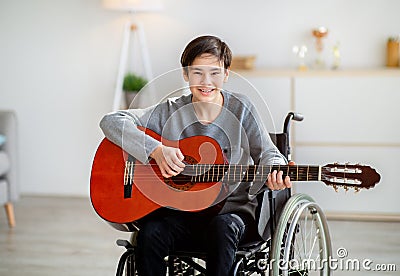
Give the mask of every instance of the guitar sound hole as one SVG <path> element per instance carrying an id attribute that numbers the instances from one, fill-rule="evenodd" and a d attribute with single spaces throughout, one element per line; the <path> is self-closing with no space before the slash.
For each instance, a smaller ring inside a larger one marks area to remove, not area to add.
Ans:
<path id="1" fill-rule="evenodd" d="M 174 176 L 170 178 L 164 178 L 164 182 L 169 186 L 175 188 L 175 189 L 184 191 L 188 190 L 195 184 L 191 182 L 191 176 L 187 175 L 181 173 L 180 175 Z M 190 165 L 197 164 L 197 160 L 190 156 L 185 155 L 183 162 Z"/>
<path id="2" fill-rule="evenodd" d="M 180 174 L 179 175 L 171 177 L 172 178 L 164 178 L 164 182 L 169 186 L 175 189 L 184 191 L 188 190 L 194 185 L 191 181 L 191 177 Z"/>

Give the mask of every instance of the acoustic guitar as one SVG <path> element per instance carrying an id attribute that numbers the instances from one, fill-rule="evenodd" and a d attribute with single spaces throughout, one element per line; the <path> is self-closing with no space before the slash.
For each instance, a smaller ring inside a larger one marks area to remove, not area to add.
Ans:
<path id="1" fill-rule="evenodd" d="M 265 182 L 269 173 L 274 170 L 282 171 L 294 181 L 319 181 L 334 187 L 354 188 L 356 191 L 373 187 L 380 181 L 380 175 L 371 167 L 362 165 L 340 164 L 328 164 L 324 166 L 308 165 L 251 165 L 227 164 L 223 152 L 219 145 L 214 139 L 204 136 L 195 136 L 176 141 L 169 141 L 151 130 L 147 129 L 141 129 L 149 135 L 160 141 L 165 145 L 179 148 L 185 157 L 184 161 L 186 165 L 184 171 L 180 174 L 171 178 L 164 178 L 153 159 L 147 165 L 135 160 L 119 147 L 105 138 L 100 144 L 95 155 L 92 166 L 90 182 L 90 194 L 93 207 L 100 217 L 112 224 L 123 224 L 135 221 L 162 207 L 166 207 L 186 211 L 200 211 L 208 208 L 220 202 L 226 197 L 224 185 L 228 183 L 249 182 Z"/>

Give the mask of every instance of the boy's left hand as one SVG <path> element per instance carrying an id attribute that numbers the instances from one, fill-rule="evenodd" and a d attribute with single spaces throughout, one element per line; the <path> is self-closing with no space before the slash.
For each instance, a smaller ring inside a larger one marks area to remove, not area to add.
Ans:
<path id="1" fill-rule="evenodd" d="M 274 170 L 273 172 L 269 174 L 267 180 L 266 184 L 269 189 L 272 190 L 282 190 L 286 188 L 291 188 L 292 184 L 289 176 L 285 176 L 287 177 L 283 178 L 283 171 L 276 172 L 278 171 Z M 290 161 L 288 165 L 295 165 L 295 162 L 291 161 Z"/>

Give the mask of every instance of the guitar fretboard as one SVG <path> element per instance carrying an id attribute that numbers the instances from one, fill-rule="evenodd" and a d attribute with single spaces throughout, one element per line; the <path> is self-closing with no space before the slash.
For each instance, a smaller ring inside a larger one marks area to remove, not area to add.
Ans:
<path id="1" fill-rule="evenodd" d="M 283 177 L 288 176 L 290 177 L 292 181 L 316 181 L 320 180 L 321 170 L 320 166 L 296 165 L 243 165 L 197 164 L 195 165 L 186 165 L 183 174 L 191 177 L 191 182 L 218 182 L 223 180 L 227 182 L 242 182 L 265 181 L 269 173 L 275 171 L 283 171 Z"/>

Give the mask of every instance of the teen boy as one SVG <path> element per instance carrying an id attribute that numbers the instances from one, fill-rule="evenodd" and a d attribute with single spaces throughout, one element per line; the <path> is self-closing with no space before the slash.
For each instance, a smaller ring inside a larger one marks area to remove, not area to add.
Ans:
<path id="1" fill-rule="evenodd" d="M 286 164 L 286 160 L 278 151 L 271 141 L 268 134 L 262 126 L 254 106 L 245 95 L 230 92 L 223 90 L 223 84 L 228 80 L 232 54 L 226 43 L 214 36 L 200 36 L 191 41 L 184 50 L 181 57 L 183 77 L 189 85 L 191 93 L 142 110 L 134 109 L 112 113 L 105 116 L 100 123 L 101 128 L 107 138 L 122 148 L 135 158 L 143 163 L 148 163 L 151 158 L 155 160 L 164 177 L 169 178 L 182 173 L 185 167 L 184 156 L 178 148 L 165 146 L 159 141 L 138 130 L 137 126 L 148 128 L 169 140 L 179 140 L 189 137 L 203 135 L 215 139 L 224 151 L 225 158 L 232 164 Z M 165 275 L 166 271 L 165 257 L 173 250 L 190 246 L 201 247 L 207 252 L 207 275 L 229 275 L 238 245 L 255 227 L 255 210 L 257 203 L 255 196 L 248 195 L 251 183 L 244 182 L 229 187 L 236 187 L 228 193 L 221 210 L 215 215 L 205 212 L 186 212 L 169 209 L 161 209 L 140 220 L 140 230 L 137 237 L 137 267 L 140 275 Z M 282 172 L 273 171 L 264 182 L 270 190 L 280 190 L 292 186 L 289 177 L 282 178 Z"/>

